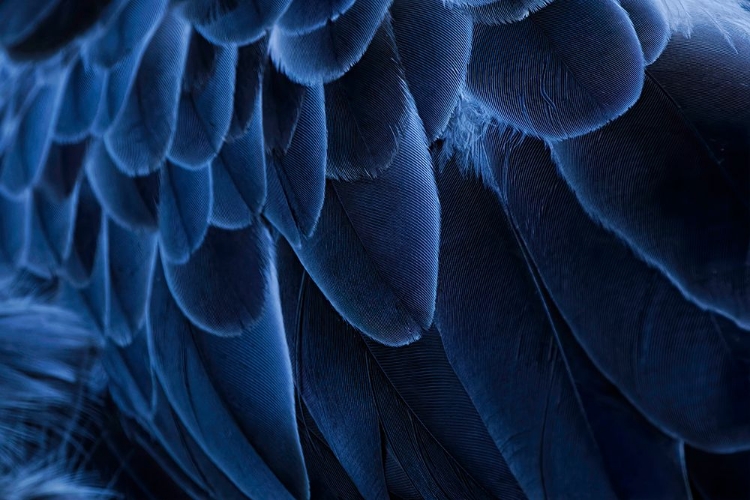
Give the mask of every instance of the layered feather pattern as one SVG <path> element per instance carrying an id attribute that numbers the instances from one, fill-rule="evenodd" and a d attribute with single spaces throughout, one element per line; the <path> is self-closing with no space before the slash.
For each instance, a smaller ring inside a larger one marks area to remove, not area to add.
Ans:
<path id="1" fill-rule="evenodd" d="M 0 316 L 0 442 L 0 497 L 119 495 L 129 498 L 306 499 L 740 499 L 750 495 L 746 474 L 750 441 L 750 12 L 747 0 L 115 0 L 99 2 L 0 0 L 0 300 L 13 305 Z M 68 435 L 80 436 L 80 450 L 68 456 L 45 439 L 59 424 L 36 410 L 81 410 L 76 394 L 94 394 L 100 418 L 71 419 Z M 38 359 L 28 354 L 39 343 Z"/>

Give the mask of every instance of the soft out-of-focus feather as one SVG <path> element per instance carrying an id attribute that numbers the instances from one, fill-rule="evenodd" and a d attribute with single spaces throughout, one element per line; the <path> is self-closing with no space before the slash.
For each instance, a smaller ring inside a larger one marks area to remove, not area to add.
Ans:
<path id="1" fill-rule="evenodd" d="M 264 71 L 268 59 L 267 52 L 267 37 L 263 37 L 255 43 L 242 46 L 237 48 L 237 64 L 235 77 L 233 107 L 232 117 L 227 136 L 230 140 L 244 135 L 249 127 L 257 101 L 256 97 L 261 87 L 261 82 L 264 77 Z"/>
<path id="2" fill-rule="evenodd" d="M 0 194 L 0 269 L 3 274 L 12 272 L 20 263 L 27 236 L 27 225 L 25 224 L 26 214 L 26 201 L 25 197 L 16 199 Z"/>
<path id="3" fill-rule="evenodd" d="M 55 129 L 55 139 L 69 143 L 78 142 L 85 138 L 91 128 L 98 113 L 106 75 L 105 71 L 79 59 L 74 65 L 70 72 L 66 81 L 59 114 Z"/>
<path id="4" fill-rule="evenodd" d="M 391 9 L 393 20 L 393 28 L 399 56 L 404 68 L 405 77 L 423 123 L 428 140 L 432 142 L 442 133 L 446 126 L 465 82 L 467 65 L 471 51 L 472 37 L 472 23 L 469 17 L 460 12 L 446 8 L 442 0 L 421 0 L 413 2 L 396 1 Z"/>
<path id="5" fill-rule="evenodd" d="M 524 491 L 531 498 L 616 498 L 566 367 L 564 359 L 517 244 L 514 234 L 495 194 L 476 180 L 462 177 L 453 164 L 448 164 L 438 180 L 442 210 L 442 236 L 440 248 L 440 270 L 435 321 L 443 340 L 448 358 L 472 399 L 488 430 Z"/>
<path id="6" fill-rule="evenodd" d="M 56 84 L 37 85 L 26 107 L 22 109 L 15 125 L 15 135 L 3 157 L 0 173 L 0 189 L 13 195 L 17 195 L 35 182 L 46 159 L 51 144 L 54 127 L 58 114 L 61 95 L 60 83 Z"/>
<path id="7" fill-rule="evenodd" d="M 703 25 L 695 29 L 690 39 L 676 33 L 663 54 L 649 69 L 645 88 L 639 101 L 626 115 L 592 134 L 553 145 L 553 153 L 561 171 L 588 212 L 622 237 L 645 259 L 662 270 L 685 294 L 702 307 L 717 311 L 744 325 L 750 324 L 750 268 L 747 264 L 747 249 L 750 238 L 750 211 L 748 207 L 750 151 L 747 140 L 750 111 L 750 101 L 744 81 L 750 78 L 747 62 L 750 55 L 750 42 L 735 32 L 731 47 L 718 29 Z"/>
<path id="8" fill-rule="evenodd" d="M 185 315 L 197 326 L 206 331 L 223 336 L 235 336 L 252 327 L 258 320 L 264 310 L 267 285 L 265 276 L 268 270 L 272 242 L 267 230 L 262 224 L 253 224 L 245 228 L 233 231 L 210 227 L 201 246 L 194 252 L 185 264 L 163 262 L 167 282 L 176 302 Z"/>
<path id="9" fill-rule="evenodd" d="M 105 143 L 115 163 L 122 172 L 132 176 L 149 174 L 160 167 L 171 145 L 175 131 L 182 78 L 189 40 L 189 25 L 175 14 L 170 13 L 164 19 L 151 40 L 138 68 L 136 76 L 121 113 L 105 135 Z"/>
<path id="10" fill-rule="evenodd" d="M 711 454 L 686 446 L 685 455 L 686 467 L 690 481 L 696 491 L 695 498 L 702 500 L 732 500 L 750 497 L 750 478 L 747 472 L 750 467 L 750 452 L 741 452 L 730 454 Z"/>
<path id="11" fill-rule="evenodd" d="M 274 28 L 269 39 L 270 55 L 277 67 L 294 81 L 306 85 L 313 85 L 332 82 L 346 74 L 362 57 L 383 21 L 389 19 L 388 10 L 393 0 L 371 0 L 367 1 L 356 1 L 352 7 L 338 17 L 309 32 L 295 33 L 287 31 L 279 27 Z"/>
<path id="12" fill-rule="evenodd" d="M 268 194 L 264 214 L 287 239 L 294 244 L 299 244 L 300 236 L 307 237 L 313 232 L 321 212 L 325 196 L 327 148 L 327 138 L 323 85 L 307 88 L 304 94 L 298 119 L 288 146 L 286 150 L 271 149 L 266 163 L 267 168 Z"/>
<path id="13" fill-rule="evenodd" d="M 190 170 L 174 165 L 168 161 L 161 170 L 159 204 L 158 213 L 160 250 L 163 257 L 170 262 L 180 264 L 186 263 L 194 252 L 201 246 L 209 227 L 209 218 L 212 211 L 213 195 L 211 168 L 205 164 L 201 170 Z"/>
<path id="14" fill-rule="evenodd" d="M 411 113 L 411 121 L 392 166 L 375 179 L 350 182 L 330 182 L 326 190 L 324 207 L 317 228 L 310 238 L 303 241 L 298 251 L 302 263 L 328 299 L 345 319 L 371 337 L 388 345 L 402 345 L 419 338 L 421 331 L 432 323 L 436 282 L 439 234 L 439 205 L 430 158 L 421 124 L 416 113 Z"/>
<path id="15" fill-rule="evenodd" d="M 31 33 L 55 8 L 63 0 L 50 0 L 36 4 L 7 1 L 0 3 L 0 42 L 4 45 L 11 45 L 22 40 L 22 38 Z"/>
<path id="16" fill-rule="evenodd" d="M 721 328 L 731 329 L 731 323 L 702 310 L 686 300 L 662 274 L 643 263 L 613 235 L 609 234 L 588 217 L 556 170 L 543 143 L 529 139 L 517 145 L 502 144 L 502 137 L 496 137 L 500 151 L 495 152 L 496 177 L 506 197 L 509 210 L 546 286 L 576 338 L 597 366 L 650 421 L 669 434 L 694 445 L 719 451 L 747 448 L 750 435 L 750 403 L 742 395 L 749 390 L 748 366 L 735 357 L 725 341 Z M 575 284 L 570 283 L 570 276 L 575 276 Z M 569 251 L 573 244 L 577 251 Z"/>
<path id="17" fill-rule="evenodd" d="M 526 133 L 551 139 L 557 139 L 581 135 L 597 128 L 622 114 L 638 99 L 643 83 L 644 58 L 635 30 L 626 13 L 615 0 L 573 0 L 554 2 L 519 22 L 495 26 L 475 25 L 472 52 L 467 75 L 467 86 L 477 99 L 497 113 L 500 118 Z M 591 66 L 591 61 L 598 61 L 595 68 Z"/>
<path id="18" fill-rule="evenodd" d="M 334 0 L 323 2 L 311 2 L 303 0 L 292 0 L 291 4 L 275 25 L 286 32 L 297 34 L 307 33 L 321 27 L 330 21 L 336 19 L 347 12 L 354 4 L 356 0 Z"/>
<path id="19" fill-rule="evenodd" d="M 184 5 L 184 14 L 194 23 L 197 30 L 207 39 L 213 43 L 223 45 L 233 44 L 244 45 L 257 41 L 268 30 L 287 8 L 292 0 L 180 0 Z"/>
<path id="20" fill-rule="evenodd" d="M 101 347 L 101 340 L 95 332 L 87 328 L 73 312 L 46 304 L 38 297 L 13 298 L 19 290 L 6 282 L 0 306 L 0 380 L 3 395 L 0 406 L 0 496 L 10 500 L 34 498 L 64 499 L 68 498 L 101 499 L 110 497 L 104 489 L 99 489 L 95 478 L 76 468 L 74 460 L 76 442 L 83 439 L 81 425 L 96 398 L 95 372 L 98 367 L 97 357 Z"/>
<path id="21" fill-rule="evenodd" d="M 659 8 L 658 2 L 635 0 L 619 0 L 622 7 L 628 13 L 640 41 L 644 56 L 645 62 L 648 65 L 654 62 L 661 54 L 666 47 L 671 35 L 668 19 L 663 10 Z"/>
<path id="22" fill-rule="evenodd" d="M 209 162 L 216 155 L 222 144 L 231 122 L 234 108 L 232 98 L 236 76 L 237 50 L 233 47 L 216 47 L 196 33 L 193 32 L 187 57 L 174 138 L 169 154 L 169 158 L 182 166 L 198 168 Z"/>
<path id="23" fill-rule="evenodd" d="M 256 98 L 254 115 L 245 134 L 231 142 L 226 142 L 211 165 L 211 171 L 214 193 L 210 224 L 227 229 L 237 229 L 250 225 L 266 203 L 266 167 L 261 114 L 259 98 Z"/>
<path id="24" fill-rule="evenodd" d="M 410 98 L 388 16 L 375 35 L 369 48 L 360 61 L 341 78 L 325 86 L 325 96 L 328 139 L 328 158 L 327 175 L 331 178 L 349 180 L 376 177 L 390 166 L 398 150 L 399 142 L 410 119 L 409 114 L 415 112 L 410 102 Z"/>
<path id="25" fill-rule="evenodd" d="M 212 459 L 246 495 L 253 497 L 269 494 L 279 498 L 304 496 L 307 487 L 293 409 L 291 370 L 280 315 L 277 285 L 269 284 L 264 287 L 268 305 L 257 325 L 243 331 L 241 336 L 233 339 L 218 338 L 196 328 L 182 313 L 173 299 L 163 275 L 156 273 L 149 326 L 155 370 L 171 403 L 189 431 Z M 219 426 L 227 441 L 215 441 L 213 430 Z M 272 283 L 275 279 L 275 271 L 270 267 L 263 279 Z"/>
<path id="26" fill-rule="evenodd" d="M 85 47 L 84 56 L 88 62 L 110 69 L 133 54 L 142 51 L 144 46 L 157 28 L 167 9 L 168 0 L 129 0 L 123 8 L 118 13 L 101 36 L 96 38 Z"/>

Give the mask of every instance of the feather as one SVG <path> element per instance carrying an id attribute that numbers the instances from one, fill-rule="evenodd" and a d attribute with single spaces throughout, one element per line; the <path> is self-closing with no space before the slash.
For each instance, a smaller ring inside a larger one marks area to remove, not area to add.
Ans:
<path id="1" fill-rule="evenodd" d="M 256 41 L 261 38 L 266 30 L 270 29 L 290 4 L 291 0 L 246 0 L 242 1 L 222 0 L 183 0 L 184 6 L 184 14 L 194 23 L 195 27 L 206 39 L 215 44 L 222 45 L 234 44 L 245 45 Z"/>
<path id="2" fill-rule="evenodd" d="M 128 0 L 102 34 L 87 45 L 84 51 L 84 55 L 87 61 L 107 69 L 111 69 L 124 60 L 143 51 L 158 28 L 167 10 L 168 0 Z"/>
<path id="3" fill-rule="evenodd" d="M 149 299 L 156 252 L 156 236 L 150 233 L 138 233 L 109 222 L 107 223 L 108 251 L 105 297 L 106 302 L 105 333 L 115 342 L 120 345 L 128 343 L 144 327 Z"/>
<path id="4" fill-rule="evenodd" d="M 235 336 L 255 325 L 264 310 L 267 283 L 264 277 L 268 269 L 272 242 L 269 234 L 263 225 L 256 223 L 242 229 L 231 231 L 209 227 L 203 243 L 184 265 L 163 261 L 166 280 L 177 304 L 186 317 L 197 327 L 217 335 L 226 336 Z"/>
<path id="5" fill-rule="evenodd" d="M 393 29 L 398 50 L 410 92 L 414 98 L 418 112 L 423 121 L 428 141 L 432 142 L 443 132 L 454 109 L 466 78 L 466 71 L 472 44 L 472 23 L 469 17 L 457 11 L 446 8 L 442 0 L 421 0 L 413 2 L 395 2 L 390 12 L 393 17 Z"/>
<path id="6" fill-rule="evenodd" d="M 454 6 L 470 15 L 476 23 L 491 25 L 505 24 L 520 21 L 528 17 L 556 0 L 448 0 L 449 6 Z"/>
<path id="7" fill-rule="evenodd" d="M 635 30 L 626 13 L 615 0 L 574 0 L 553 3 L 519 22 L 497 26 L 475 25 L 472 52 L 467 75 L 467 87 L 478 100 L 497 114 L 499 118 L 525 133 L 550 139 L 559 139 L 581 135 L 599 127 L 619 116 L 635 103 L 643 87 L 644 59 Z M 598 61 L 595 70 L 590 61 Z"/>
<path id="8" fill-rule="evenodd" d="M 306 496 L 306 480 L 293 410 L 291 370 L 284 340 L 278 300 L 278 290 L 273 284 L 263 287 L 268 306 L 256 326 L 243 331 L 243 335 L 232 339 L 218 338 L 201 331 L 185 318 L 172 297 L 165 276 L 157 274 L 154 282 L 149 327 L 155 369 L 169 399 L 189 431 L 221 470 L 248 496 L 256 497 L 271 493 L 275 499 Z M 219 443 L 213 439 L 212 429 L 219 426 L 228 440 Z M 275 271 L 271 265 L 263 278 L 271 283 L 275 280 Z"/>
<path id="9" fill-rule="evenodd" d="M 262 91 L 262 117 L 263 135 L 267 153 L 275 150 L 281 153 L 286 153 L 289 148 L 301 114 L 303 101 L 307 92 L 306 87 L 293 82 L 269 63 L 264 71 Z"/>
<path id="10" fill-rule="evenodd" d="M 267 50 L 268 42 L 266 36 L 254 43 L 237 48 L 237 64 L 235 77 L 233 107 L 231 122 L 227 135 L 227 140 L 232 140 L 242 136 L 247 132 L 254 114 L 256 102 L 256 97 L 260 91 L 266 65 L 268 59 Z"/>
<path id="11" fill-rule="evenodd" d="M 324 2 L 311 2 L 303 0 L 293 0 L 288 8 L 276 23 L 277 28 L 289 33 L 296 34 L 301 34 L 308 33 L 314 30 L 319 29 L 329 22 L 334 21 L 347 12 L 354 5 L 356 0 L 332 0 Z"/>
<path id="12" fill-rule="evenodd" d="M 325 96 L 328 139 L 328 159 L 327 174 L 329 178 L 348 180 L 364 179 L 377 177 L 392 164 L 397 153 L 399 143 L 410 123 L 412 113 L 416 114 L 406 85 L 390 23 L 387 17 L 374 37 L 369 48 L 360 61 L 341 78 L 325 86 Z"/>
<path id="13" fill-rule="evenodd" d="M 437 330 L 430 330 L 417 342 L 406 347 L 388 348 L 366 339 L 338 316 L 322 294 L 309 279 L 302 283 L 298 313 L 300 324 L 289 334 L 295 337 L 290 343 L 298 349 L 298 387 L 313 419 L 363 495 L 368 498 L 388 498 L 385 488 L 383 445 L 386 440 L 408 476 L 424 498 L 524 498 L 519 488 L 445 357 Z"/>
<path id="14" fill-rule="evenodd" d="M 74 65 L 68 76 L 63 93 L 60 110 L 55 129 L 55 137 L 58 141 L 69 143 L 82 141 L 90 131 L 98 112 L 106 74 L 102 69 L 87 64 L 80 58 Z"/>
<path id="15" fill-rule="evenodd" d="M 226 142 L 211 165 L 211 173 L 213 184 L 213 201 L 210 224 L 227 229 L 239 229 L 251 224 L 259 214 L 266 201 L 266 172 L 262 125 L 259 99 L 256 99 L 256 108 L 248 129 L 244 135 L 232 142 Z"/>
<path id="16" fill-rule="evenodd" d="M 508 466 L 529 498 L 616 498 L 582 409 L 579 404 L 561 352 L 509 223 L 495 194 L 475 180 L 461 177 L 454 165 L 448 164 L 438 179 L 440 200 L 443 207 L 440 252 L 440 269 L 435 317 L 435 324 L 440 332 L 448 359 L 468 392 L 496 445 L 508 462 Z"/>
<path id="17" fill-rule="evenodd" d="M 77 143 L 65 144 L 52 143 L 37 186 L 53 199 L 61 201 L 69 197 L 76 188 L 82 176 L 81 172 L 88 147 L 86 140 Z"/>
<path id="18" fill-rule="evenodd" d="M 279 27 L 273 28 L 269 41 L 270 56 L 276 66 L 292 80 L 298 83 L 311 86 L 334 81 L 346 74 L 363 56 L 381 24 L 388 19 L 388 10 L 393 0 L 356 1 L 348 10 L 334 20 L 329 21 L 314 30 L 300 33 L 289 32 Z"/>
<path id="19" fill-rule="evenodd" d="M 430 160 L 423 131 L 416 113 L 411 113 L 411 121 L 392 166 L 376 179 L 351 182 L 330 182 L 326 190 L 324 206 L 316 229 L 310 238 L 303 241 L 297 252 L 307 271 L 337 311 L 351 324 L 376 340 L 387 345 L 407 344 L 419 338 L 422 330 L 431 326 L 434 307 L 439 237 L 439 204 Z"/>
<path id="20" fill-rule="evenodd" d="M 131 176 L 145 175 L 154 171 L 160 167 L 172 142 L 175 131 L 182 77 L 189 39 L 189 28 L 186 22 L 171 13 L 161 23 L 144 54 L 122 112 L 105 135 L 105 144 L 117 167 L 124 173 Z"/>
<path id="21" fill-rule="evenodd" d="M 558 174 L 542 142 L 528 140 L 502 151 L 502 137 L 498 137 L 494 161 L 498 179 L 502 179 L 509 210 L 547 288 L 578 341 L 594 363 L 650 421 L 669 435 L 701 448 L 725 452 L 747 447 L 750 434 L 750 404 L 742 395 L 749 390 L 748 366 L 735 357 L 728 347 L 718 325 L 729 328 L 730 324 L 693 305 L 660 273 L 641 262 L 617 239 L 588 218 Z M 575 286 L 570 283 L 570 276 L 576 276 Z"/>
<path id="22" fill-rule="evenodd" d="M 664 53 L 650 68 L 642 97 L 633 109 L 615 122 L 592 134 L 553 145 L 553 154 L 560 170 L 590 215 L 618 234 L 644 259 L 661 270 L 683 293 L 700 306 L 720 313 L 745 326 L 750 325 L 750 268 L 747 264 L 747 247 L 750 240 L 749 185 L 750 149 L 746 140 L 750 118 L 750 103 L 744 83 L 750 76 L 746 62 L 750 54 L 750 41 L 735 33 L 732 47 L 718 29 L 703 25 L 695 30 L 691 38 L 676 34 Z"/>
<path id="23" fill-rule="evenodd" d="M 301 236 L 308 237 L 314 230 L 321 212 L 324 201 L 325 189 L 327 134 L 326 125 L 323 86 L 307 88 L 304 94 L 298 121 L 286 150 L 272 149 L 267 162 L 268 195 L 264 212 L 267 219 L 293 244 L 299 244 Z"/>
<path id="24" fill-rule="evenodd" d="M 75 195 L 65 200 L 55 200 L 42 191 L 34 190 L 28 196 L 26 222 L 27 226 L 26 230 L 27 238 L 23 260 L 24 267 L 39 276 L 50 278 L 55 274 L 60 265 L 72 238 L 73 222 L 75 216 L 77 199 Z"/>
<path id="25" fill-rule="evenodd" d="M 70 284 L 77 287 L 83 287 L 89 283 L 94 267 L 98 244 L 102 213 L 101 208 L 88 181 L 84 177 L 78 190 L 74 227 L 70 246 L 65 256 L 63 275 Z"/>
<path id="26" fill-rule="evenodd" d="M 650 65 L 659 57 L 666 47 L 671 35 L 668 19 L 663 10 L 659 8 L 658 2 L 634 0 L 619 0 L 622 8 L 628 13 L 640 41 L 643 52 L 646 65 Z"/>
<path id="27" fill-rule="evenodd" d="M 138 51 L 130 55 L 106 73 L 99 108 L 91 132 L 99 138 L 107 132 L 114 121 L 119 118 L 131 90 L 136 80 L 140 63 L 147 44 Z"/>
<path id="28" fill-rule="evenodd" d="M 158 218 L 160 251 L 163 258 L 171 263 L 180 264 L 186 263 L 203 242 L 209 227 L 209 217 L 212 210 L 213 194 L 211 170 L 207 165 L 199 170 L 188 170 L 167 162 L 161 171 Z"/>
<path id="29" fill-rule="evenodd" d="M 233 94 L 236 75 L 237 51 L 234 47 L 216 47 L 196 33 L 192 33 L 183 80 L 183 88 L 180 100 L 174 139 L 168 157 L 174 162 L 185 167 L 199 168 L 214 158 L 221 147 L 231 122 L 234 108 L 232 99 L 227 97 Z"/>
<path id="30" fill-rule="evenodd" d="M 61 92 L 58 85 L 38 85 L 28 105 L 22 112 L 15 127 L 15 136 L 10 143 L 10 149 L 5 152 L 0 173 L 0 189 L 12 195 L 17 195 L 34 184 L 45 162 L 52 140 L 53 127 L 58 115 Z"/>
<path id="31" fill-rule="evenodd" d="M 157 227 L 157 205 L 159 201 L 160 186 L 159 179 L 161 175 L 157 172 L 141 177 L 130 177 L 121 172 L 115 165 L 101 140 L 95 140 L 90 143 L 85 162 L 86 177 L 99 203 L 109 217 L 120 225 L 135 231 L 155 231 Z"/>
<path id="32" fill-rule="evenodd" d="M 20 262 L 27 238 L 26 209 L 26 201 L 25 197 L 18 199 L 11 198 L 4 195 L 0 194 L 0 276 L 13 271 Z"/>

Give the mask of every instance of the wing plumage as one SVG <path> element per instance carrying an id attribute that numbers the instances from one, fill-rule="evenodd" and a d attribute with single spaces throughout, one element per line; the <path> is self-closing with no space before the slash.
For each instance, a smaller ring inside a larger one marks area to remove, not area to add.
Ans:
<path id="1" fill-rule="evenodd" d="M 704 499 L 745 498 L 750 440 L 750 291 L 747 256 L 750 237 L 750 13 L 744 0 L 116 0 L 99 2 L 0 0 L 0 328 L 5 297 L 26 296 L 65 315 L 73 350 L 80 350 L 81 328 L 93 334 L 101 400 L 89 401 L 105 418 L 74 419 L 80 450 L 61 458 L 101 476 L 116 491 L 136 498 L 373 499 Z M 0 390 L 46 394 L 80 410 L 58 389 L 89 394 L 92 376 L 71 375 L 61 333 L 44 310 L 36 325 L 53 339 L 39 354 L 63 356 L 64 364 L 32 363 L 30 339 L 0 336 L 0 361 L 16 344 L 24 356 L 0 364 Z M 32 473 L 24 467 L 5 473 L 9 421 L 0 400 L 0 477 L 0 495 Z M 47 386 L 35 377 L 64 381 Z"/>

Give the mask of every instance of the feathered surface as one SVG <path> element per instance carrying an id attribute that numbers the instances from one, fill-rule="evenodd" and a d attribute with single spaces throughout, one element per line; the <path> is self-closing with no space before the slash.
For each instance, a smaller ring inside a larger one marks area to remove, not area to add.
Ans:
<path id="1" fill-rule="evenodd" d="M 452 500 L 461 499 L 750 499 L 750 4 L 742 0 L 45 0 L 0 0 L 0 498 L 108 498 Z"/>

